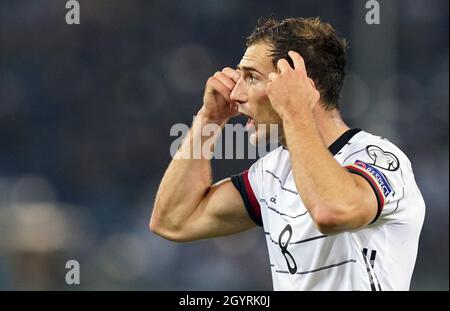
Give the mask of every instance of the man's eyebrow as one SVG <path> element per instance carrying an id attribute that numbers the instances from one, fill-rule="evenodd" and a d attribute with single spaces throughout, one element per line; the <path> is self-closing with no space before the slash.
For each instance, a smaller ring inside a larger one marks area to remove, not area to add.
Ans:
<path id="1" fill-rule="evenodd" d="M 264 74 L 260 72 L 260 71 L 253 67 L 247 66 L 242 66 L 238 64 L 237 67 L 238 70 L 249 72 L 249 71 L 253 71 L 258 73 L 264 76 Z"/>

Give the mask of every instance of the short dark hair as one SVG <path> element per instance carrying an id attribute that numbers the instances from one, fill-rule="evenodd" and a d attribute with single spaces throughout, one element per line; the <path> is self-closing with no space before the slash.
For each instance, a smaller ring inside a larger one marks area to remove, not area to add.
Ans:
<path id="1" fill-rule="evenodd" d="M 315 83 L 321 95 L 321 98 L 327 110 L 339 109 L 339 98 L 346 72 L 346 55 L 347 43 L 345 39 L 339 37 L 334 29 L 330 24 L 322 22 L 319 18 L 287 18 L 281 21 L 272 18 L 264 20 L 260 20 L 250 36 L 247 37 L 246 46 L 248 47 L 261 41 L 270 44 L 270 54 L 275 68 L 279 59 L 286 58 L 293 67 L 292 61 L 288 56 L 288 51 L 292 50 L 298 52 L 304 59 L 308 75 Z"/>

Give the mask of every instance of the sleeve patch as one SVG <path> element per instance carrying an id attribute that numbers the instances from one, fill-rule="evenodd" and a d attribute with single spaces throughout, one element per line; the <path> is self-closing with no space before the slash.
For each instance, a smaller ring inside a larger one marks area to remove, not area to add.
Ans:
<path id="1" fill-rule="evenodd" d="M 359 160 L 356 160 L 352 167 L 356 167 L 364 169 L 367 172 L 373 177 L 380 188 L 384 196 L 385 197 L 386 197 L 393 192 L 392 188 L 383 173 L 382 173 L 376 168 L 374 166 Z"/>
<path id="2" fill-rule="evenodd" d="M 367 155 L 368 153 L 369 157 L 373 160 L 373 165 L 380 168 L 390 171 L 395 171 L 399 168 L 400 164 L 399 160 L 398 159 L 393 153 L 386 151 L 385 151 L 379 147 L 374 145 L 370 145 L 366 147 Z"/>

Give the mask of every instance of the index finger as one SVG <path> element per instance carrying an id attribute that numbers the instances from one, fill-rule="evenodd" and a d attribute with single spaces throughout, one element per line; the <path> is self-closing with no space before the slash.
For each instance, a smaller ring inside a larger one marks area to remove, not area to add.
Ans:
<path id="1" fill-rule="evenodd" d="M 294 64 L 294 70 L 298 70 L 306 74 L 306 69 L 304 61 L 300 54 L 294 51 L 289 51 L 288 53 L 292 60 Z"/>
<path id="2" fill-rule="evenodd" d="M 285 74 L 287 71 L 292 70 L 287 60 L 282 58 L 283 59 L 278 60 L 277 64 L 277 68 L 278 68 L 280 74 Z"/>
<path id="3" fill-rule="evenodd" d="M 240 75 L 239 71 L 233 69 L 228 67 L 227 67 L 222 70 L 222 71 L 225 75 L 231 79 L 236 83 L 237 83 L 240 77 Z"/>

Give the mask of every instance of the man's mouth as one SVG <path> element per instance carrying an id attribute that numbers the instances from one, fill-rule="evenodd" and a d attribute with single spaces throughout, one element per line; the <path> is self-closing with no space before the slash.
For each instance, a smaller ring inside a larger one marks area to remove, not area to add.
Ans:
<path id="1" fill-rule="evenodd" d="M 254 119 L 249 115 L 240 111 L 242 117 L 247 117 L 247 121 L 245 125 L 246 130 L 249 131 L 255 131 L 256 129 L 256 123 Z"/>

